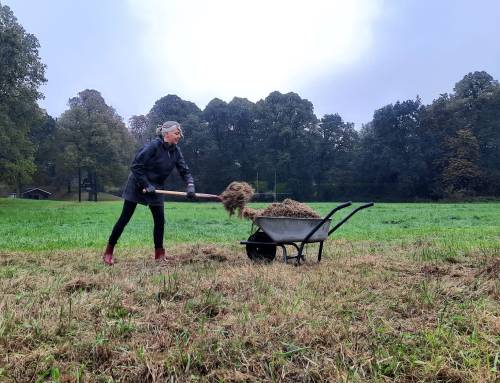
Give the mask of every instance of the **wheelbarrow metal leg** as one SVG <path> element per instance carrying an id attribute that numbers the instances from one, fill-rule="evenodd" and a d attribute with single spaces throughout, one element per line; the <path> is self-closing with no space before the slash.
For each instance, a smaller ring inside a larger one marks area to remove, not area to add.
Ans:
<path id="1" fill-rule="evenodd" d="M 300 260 L 303 259 L 301 260 L 305 261 L 305 256 L 304 258 L 303 252 L 305 244 L 305 242 L 301 242 L 299 249 L 298 247 L 297 260 L 297 265 L 300 265 Z"/>
<path id="2" fill-rule="evenodd" d="M 289 256 L 288 259 L 294 259 L 300 263 L 300 257 L 302 253 L 301 249 L 299 247 L 296 243 L 293 242 L 289 243 L 289 244 L 295 248 L 297 252 L 295 256 Z"/>
<path id="3" fill-rule="evenodd" d="M 285 263 L 288 263 L 288 258 L 289 258 L 287 254 L 286 246 L 282 244 L 278 244 L 278 246 L 280 246 L 282 250 L 283 254 L 283 259 Z"/>
<path id="4" fill-rule="evenodd" d="M 318 262 L 320 262 L 322 257 L 323 246 L 323 242 L 322 240 L 319 244 L 318 257 Z"/>

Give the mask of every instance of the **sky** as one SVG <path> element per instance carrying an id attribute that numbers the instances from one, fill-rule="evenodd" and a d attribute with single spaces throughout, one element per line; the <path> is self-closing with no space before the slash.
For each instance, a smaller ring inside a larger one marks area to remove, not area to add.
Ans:
<path id="1" fill-rule="evenodd" d="M 1 4 L 9 6 L 26 31 L 35 35 L 40 43 L 39 55 L 46 66 L 47 83 L 40 88 L 46 97 L 39 104 L 56 118 L 68 108 L 67 101 L 85 89 L 96 89 L 126 122 L 133 115 L 147 114 L 159 98 L 173 93 L 203 109 L 214 97 L 229 102 L 234 97 L 243 97 L 255 102 L 275 91 L 296 93 L 312 102 L 316 116 L 337 113 L 346 121 L 355 123 L 357 128 L 372 119 L 374 111 L 386 105 L 420 96 L 424 104 L 429 104 L 441 94 L 452 92 L 454 85 L 468 73 L 484 70 L 500 81 L 500 22 L 500 1 L 493 0 L 164 0 L 0 0 Z"/>

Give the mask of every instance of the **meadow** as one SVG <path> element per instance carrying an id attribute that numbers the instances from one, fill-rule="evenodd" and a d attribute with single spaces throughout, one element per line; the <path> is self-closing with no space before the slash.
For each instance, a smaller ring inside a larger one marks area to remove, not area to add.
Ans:
<path id="1" fill-rule="evenodd" d="M 252 264 L 239 242 L 251 234 L 251 223 L 228 215 L 218 203 L 166 203 L 166 244 L 170 260 L 159 263 L 152 259 L 152 221 L 149 210 L 139 206 L 116 249 L 117 264 L 108 268 L 101 263 L 100 254 L 121 208 L 121 202 L 85 203 L 0 199 L 0 382 L 148 382 L 181 381 L 229 382 L 238 381 L 314 382 L 331 381 L 356 382 L 497 382 L 500 378 L 500 203 L 442 204 L 380 203 L 357 214 L 326 241 L 322 263 L 315 262 L 315 245 L 308 246 L 306 263 L 298 268 L 278 260 L 269 264 Z M 310 203 L 311 207 L 325 216 L 337 203 Z M 336 222 L 351 211 L 349 207 L 333 217 Z M 251 204 L 255 209 L 266 204 Z"/>
<path id="2" fill-rule="evenodd" d="M 498 250 L 500 239 L 500 203 L 448 204 L 429 204 L 381 203 L 357 214 L 331 238 L 353 241 L 373 241 L 379 243 L 411 243 L 417 240 L 429 242 L 448 251 L 448 255 L 478 248 L 488 251 L 492 248 Z M 101 250 L 105 245 L 112 228 L 121 211 L 122 203 L 118 201 L 110 202 L 67 202 L 0 199 L 0 249 L 7 251 L 34 251 L 88 249 Z M 200 203 L 168 202 L 165 207 L 166 223 L 166 240 L 167 246 L 185 243 L 201 243 L 233 246 L 250 235 L 251 225 L 248 221 L 229 216 L 219 203 Z M 152 247 L 152 221 L 150 211 L 145 207 L 139 205 L 118 246 L 126 250 Z M 340 203 L 313 203 L 307 204 L 323 216 Z M 347 208 L 336 213 L 334 217 L 334 223 L 347 215 L 351 209 Z M 254 208 L 262 208 L 268 204 L 250 204 Z M 360 205 L 353 203 L 353 208 Z"/>

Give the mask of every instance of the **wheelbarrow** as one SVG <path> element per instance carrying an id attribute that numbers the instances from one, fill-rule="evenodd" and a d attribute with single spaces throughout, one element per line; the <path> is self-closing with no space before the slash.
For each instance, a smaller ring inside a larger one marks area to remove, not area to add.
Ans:
<path id="1" fill-rule="evenodd" d="M 331 217 L 338 211 L 352 205 L 351 201 L 339 205 L 333 209 L 323 218 L 302 218 L 280 217 L 257 217 L 254 223 L 257 227 L 254 233 L 245 241 L 240 241 L 241 244 L 246 246 L 246 253 L 251 260 L 258 261 L 273 261 L 276 256 L 276 249 L 278 246 L 282 249 L 283 259 L 287 264 L 289 260 L 295 259 L 296 265 L 300 265 L 300 262 L 305 260 L 304 248 L 306 244 L 319 242 L 317 261 L 321 261 L 324 241 L 334 232 L 360 210 L 373 206 L 373 202 L 365 204 L 355 209 L 347 216 L 330 229 Z M 289 255 L 285 245 L 293 246 L 297 253 Z"/>

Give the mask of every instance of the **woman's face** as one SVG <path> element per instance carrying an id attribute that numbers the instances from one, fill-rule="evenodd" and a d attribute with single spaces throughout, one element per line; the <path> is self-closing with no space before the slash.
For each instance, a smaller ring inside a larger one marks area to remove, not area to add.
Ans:
<path id="1" fill-rule="evenodd" d="M 175 129 L 164 134 L 164 141 L 170 144 L 178 144 L 178 143 L 181 138 L 181 133 L 179 129 Z"/>

